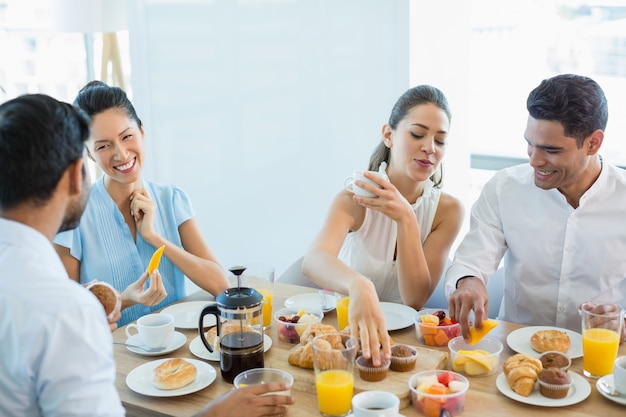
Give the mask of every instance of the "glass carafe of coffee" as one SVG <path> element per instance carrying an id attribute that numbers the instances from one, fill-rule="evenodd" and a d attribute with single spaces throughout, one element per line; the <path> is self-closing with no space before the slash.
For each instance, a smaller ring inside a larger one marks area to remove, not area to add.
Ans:
<path id="1" fill-rule="evenodd" d="M 202 311 L 199 318 L 199 335 L 204 345 L 212 353 L 215 347 L 207 341 L 203 325 L 204 315 L 214 315 L 217 323 L 217 335 L 219 339 L 220 361 L 221 375 L 225 381 L 232 383 L 236 375 L 247 369 L 264 367 L 264 341 L 262 309 L 263 296 L 253 288 L 242 287 L 239 279 L 245 268 L 240 266 L 229 269 L 238 277 L 238 286 L 228 289 L 217 295 L 215 303 L 205 306 Z"/>

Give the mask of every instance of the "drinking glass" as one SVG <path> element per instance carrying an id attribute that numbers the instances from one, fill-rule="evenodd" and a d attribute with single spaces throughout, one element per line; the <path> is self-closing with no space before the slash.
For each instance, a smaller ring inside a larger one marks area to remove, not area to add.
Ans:
<path id="1" fill-rule="evenodd" d="M 275 269 L 272 265 L 261 263 L 251 263 L 246 265 L 246 269 L 244 272 L 244 283 L 252 288 L 256 289 L 263 297 L 263 325 L 265 330 L 271 326 L 272 320 L 272 310 L 273 290 L 275 273 Z"/>
<path id="2" fill-rule="evenodd" d="M 613 365 L 617 355 L 622 328 L 624 320 L 624 311 L 618 306 L 614 304 L 604 304 L 603 312 L 592 312 L 596 304 L 587 302 L 581 306 L 582 326 L 583 356 L 583 372 L 585 376 L 592 378 L 598 378 L 613 373 Z"/>
<path id="3" fill-rule="evenodd" d="M 354 336 L 336 333 L 317 336 L 312 342 L 315 378 L 319 410 L 324 417 L 338 417 L 348 415 L 351 409 L 351 403 L 354 387 L 354 361 L 357 353 L 358 341 Z"/>
<path id="4" fill-rule="evenodd" d="M 348 316 L 350 297 L 343 297 L 338 299 L 336 303 L 336 310 L 338 325 L 338 330 L 340 331 L 347 327 L 349 323 Z"/>

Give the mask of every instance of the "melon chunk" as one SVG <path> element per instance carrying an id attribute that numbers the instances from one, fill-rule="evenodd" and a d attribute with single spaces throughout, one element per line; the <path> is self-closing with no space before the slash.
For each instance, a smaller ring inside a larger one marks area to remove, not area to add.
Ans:
<path id="1" fill-rule="evenodd" d="M 474 325 L 470 327 L 470 344 L 473 345 L 477 344 L 484 336 L 494 328 L 499 325 L 498 321 L 490 319 L 486 319 L 488 320 L 483 321 L 481 330 L 476 329 Z"/>

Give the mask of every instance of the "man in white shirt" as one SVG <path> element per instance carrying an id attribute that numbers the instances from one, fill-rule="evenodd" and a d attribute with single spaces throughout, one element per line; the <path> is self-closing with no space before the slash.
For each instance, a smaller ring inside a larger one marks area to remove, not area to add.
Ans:
<path id="1" fill-rule="evenodd" d="M 6 102 L 0 107 L 0 271 L 0 395 L 0 416 L 74 415 L 79 416 L 122 416 L 124 411 L 114 385 L 115 371 L 112 349 L 112 338 L 102 305 L 80 285 L 70 280 L 51 242 L 59 230 L 66 230 L 77 225 L 88 195 L 90 183 L 83 159 L 84 143 L 89 134 L 89 119 L 73 107 L 43 95 L 29 95 Z"/>
<path id="2" fill-rule="evenodd" d="M 578 309 L 583 302 L 592 301 L 604 308 L 606 303 L 623 304 L 625 299 L 623 292 L 626 268 L 626 171 L 603 162 L 599 154 L 608 117 L 607 101 L 599 85 L 588 77 L 566 74 L 544 80 L 530 94 L 527 101 L 529 115 L 524 136 L 528 147 L 529 163 L 501 170 L 487 183 L 472 209 L 470 230 L 457 250 L 452 264 L 446 273 L 445 286 L 451 316 L 460 321 L 465 338 L 469 335 L 470 311 L 474 311 L 476 325 L 480 328 L 488 315 L 487 277 L 496 271 L 503 256 L 505 272 L 504 295 L 498 319 L 532 325 L 556 326 L 581 332 L 581 320 Z"/>
<path id="3" fill-rule="evenodd" d="M 57 233 L 77 226 L 88 196 L 90 185 L 89 177 L 84 165 L 84 143 L 89 135 L 89 119 L 81 110 L 44 95 L 24 95 L 0 105 L 0 402 L 0 417 L 68 416 L 123 416 L 125 412 L 115 387 L 115 369 L 110 328 L 103 308 L 94 295 L 69 278 L 51 242 Z M 197 416 L 202 417 L 260 416 L 283 415 L 293 400 L 290 396 L 266 394 L 287 389 L 285 383 L 252 386 L 227 392 L 206 406 Z"/>

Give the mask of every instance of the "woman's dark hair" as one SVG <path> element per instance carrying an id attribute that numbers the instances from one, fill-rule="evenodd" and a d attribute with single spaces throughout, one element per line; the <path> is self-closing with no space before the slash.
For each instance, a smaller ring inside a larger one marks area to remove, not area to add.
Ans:
<path id="1" fill-rule="evenodd" d="M 450 122 L 451 120 L 451 112 L 446 98 L 440 90 L 430 85 L 419 85 L 408 90 L 397 100 L 391 112 L 388 123 L 394 131 L 402 119 L 404 119 L 410 110 L 416 106 L 426 104 L 434 104 L 445 112 Z M 390 150 L 382 140 L 371 154 L 368 170 L 377 170 L 383 161 L 389 164 L 390 160 Z M 443 179 L 443 168 L 441 163 L 438 170 L 430 177 L 436 187 L 441 187 Z"/>
<path id="2" fill-rule="evenodd" d="M 131 102 L 128 98 L 126 93 L 120 87 L 112 87 L 100 81 L 91 81 L 80 90 L 74 101 L 74 105 L 82 109 L 92 118 L 96 115 L 110 109 L 118 109 L 122 110 L 133 120 L 134 120 L 140 128 L 142 124 Z"/>
<path id="3" fill-rule="evenodd" d="M 89 136 L 89 118 L 79 109 L 43 94 L 22 95 L 0 105 L 0 208 L 11 209 L 22 203 L 31 202 L 37 205 L 43 205 L 50 199 L 59 181 L 69 165 L 83 157 L 84 145 Z"/>
<path id="4" fill-rule="evenodd" d="M 608 107 L 606 98 L 602 89 L 595 81 L 587 77 L 571 74 L 562 74 L 542 81 L 529 95 L 527 101 L 527 108 L 530 115 L 535 119 L 561 122 L 565 136 L 575 138 L 578 148 L 582 147 L 585 139 L 595 130 L 605 130 L 608 119 Z"/>

